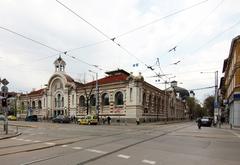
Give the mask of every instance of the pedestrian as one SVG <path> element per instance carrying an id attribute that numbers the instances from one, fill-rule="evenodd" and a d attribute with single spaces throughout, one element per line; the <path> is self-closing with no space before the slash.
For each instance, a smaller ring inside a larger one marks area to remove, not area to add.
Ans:
<path id="1" fill-rule="evenodd" d="M 199 118 L 198 118 L 197 122 L 199 130 L 200 128 L 201 130 L 202 123 L 202 119 L 201 121 L 202 117 L 201 117 Z"/>
<path id="2" fill-rule="evenodd" d="M 110 125 L 111 119 L 111 117 L 109 115 L 107 118 L 108 125 Z"/>
<path id="3" fill-rule="evenodd" d="M 136 124 L 139 125 L 140 123 L 139 117 L 137 117 L 136 120 Z"/>

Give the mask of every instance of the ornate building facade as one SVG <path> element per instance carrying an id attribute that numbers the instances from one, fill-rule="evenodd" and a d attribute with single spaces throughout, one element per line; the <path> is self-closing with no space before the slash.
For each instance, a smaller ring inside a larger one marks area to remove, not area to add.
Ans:
<path id="1" fill-rule="evenodd" d="M 118 70 L 106 72 L 107 76 L 97 80 L 98 88 L 95 88 L 96 84 L 96 80 L 85 84 L 74 81 L 75 80 L 65 73 L 65 68 L 66 64 L 60 56 L 54 63 L 55 67 L 55 73 L 50 78 L 46 87 L 42 89 L 19 95 L 17 99 L 17 104 L 19 116 L 24 118 L 27 115 L 36 115 L 45 119 L 54 117 L 61 114 L 68 116 L 82 117 L 88 114 L 97 114 L 101 120 L 102 117 L 110 116 L 113 120 L 120 121 L 127 121 L 134 122 L 137 120 L 144 122 L 164 120 L 184 119 L 186 116 L 186 106 L 182 99 L 178 97 L 174 91 L 164 91 L 146 82 L 141 74 L 136 76 L 123 70 Z"/>

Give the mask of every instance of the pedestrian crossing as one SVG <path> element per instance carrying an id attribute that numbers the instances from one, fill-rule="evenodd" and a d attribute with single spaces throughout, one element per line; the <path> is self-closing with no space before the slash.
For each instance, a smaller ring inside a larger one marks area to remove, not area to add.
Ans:
<path id="1" fill-rule="evenodd" d="M 64 144 L 62 145 L 59 146 L 59 147 L 72 150 L 79 150 L 92 153 L 99 154 L 108 154 L 108 152 L 106 151 L 96 149 L 92 148 L 86 148 L 79 146 L 75 146 Z M 27 142 L 36 143 L 42 143 L 43 145 L 52 146 L 56 145 L 56 143 L 50 142 L 45 142 L 38 140 L 27 139 L 14 137 L 9 139 L 11 139 L 11 140 Z M 116 158 L 127 160 L 132 158 L 132 156 L 124 154 L 118 154 L 114 156 L 118 157 Z M 140 163 L 144 164 L 148 164 L 152 165 L 156 164 L 156 161 L 144 159 L 140 161 L 142 162 Z"/>

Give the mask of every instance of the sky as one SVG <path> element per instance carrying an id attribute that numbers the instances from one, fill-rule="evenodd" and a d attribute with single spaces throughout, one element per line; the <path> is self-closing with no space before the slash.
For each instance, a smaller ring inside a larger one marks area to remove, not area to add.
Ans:
<path id="1" fill-rule="evenodd" d="M 239 35 L 240 19 L 240 0 L 119 0 L 59 0 L 59 3 L 55 0 L 0 0 L 0 79 L 6 78 L 9 82 L 9 91 L 22 92 L 29 92 L 34 89 L 43 88 L 55 71 L 53 62 L 60 54 L 67 64 L 66 73 L 77 81 L 92 81 L 96 75 L 87 70 L 91 70 L 98 73 L 98 78 L 106 76 L 105 72 L 118 69 L 123 69 L 136 75 L 141 72 L 145 80 L 155 86 L 164 89 L 164 81 L 178 80 L 178 85 L 189 90 L 206 87 L 214 86 L 215 80 L 215 72 L 218 71 L 219 81 L 222 76 L 223 60 L 228 57 L 232 39 Z M 195 97 L 201 102 L 208 96 L 214 94 L 214 88 L 202 90 L 195 90 Z M 168 74 L 159 78 L 153 76 L 157 74 Z M 176 49 L 169 52 L 176 45 Z M 20 34 L 16 36 L 13 32 Z M 138 64 L 137 68 L 132 66 Z"/>

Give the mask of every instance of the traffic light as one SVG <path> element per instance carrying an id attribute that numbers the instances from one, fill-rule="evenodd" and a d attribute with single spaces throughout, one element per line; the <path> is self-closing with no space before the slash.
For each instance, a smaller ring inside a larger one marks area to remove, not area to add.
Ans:
<path id="1" fill-rule="evenodd" d="M 2 107 L 7 107 L 7 100 L 8 99 L 4 98 L 2 100 Z"/>

